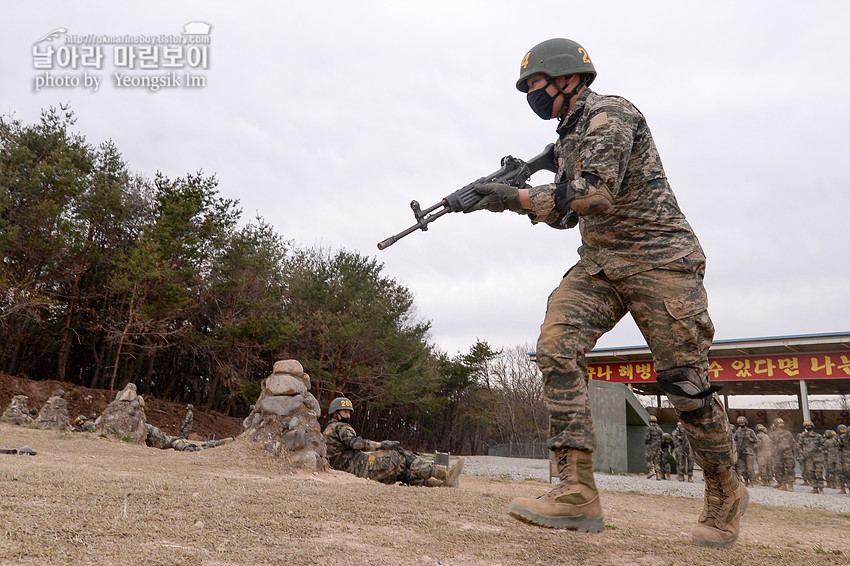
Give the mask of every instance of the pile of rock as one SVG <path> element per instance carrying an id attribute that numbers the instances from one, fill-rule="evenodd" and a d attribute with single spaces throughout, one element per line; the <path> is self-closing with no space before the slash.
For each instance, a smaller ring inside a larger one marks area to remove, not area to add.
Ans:
<path id="1" fill-rule="evenodd" d="M 40 410 L 34 422 L 35 425 L 42 429 L 65 430 L 69 430 L 69 418 L 67 402 L 64 398 L 65 391 L 61 389 L 57 389 L 47 400 Z"/>
<path id="2" fill-rule="evenodd" d="M 9 405 L 0 417 L 0 421 L 6 422 L 17 425 L 31 425 L 34 420 L 30 414 L 30 410 L 28 406 L 28 397 L 25 395 L 15 395 L 12 399 Z"/>
<path id="3" fill-rule="evenodd" d="M 251 412 L 243 422 L 244 431 L 240 437 L 258 443 L 270 454 L 286 456 L 293 464 L 312 471 L 324 470 L 326 466 L 326 448 L 318 420 L 321 410 L 318 402 L 309 390 L 310 378 L 303 370 L 303 366 L 296 360 L 283 360 L 275 363 L 272 375 L 263 380 L 261 393 Z"/>
<path id="4" fill-rule="evenodd" d="M 145 426 L 146 420 L 144 409 L 145 404 L 142 396 L 138 395 L 135 383 L 129 383 L 115 398 L 106 408 L 101 415 L 95 422 L 96 431 L 115 436 L 127 441 L 135 443 L 144 443 L 148 433 Z"/>

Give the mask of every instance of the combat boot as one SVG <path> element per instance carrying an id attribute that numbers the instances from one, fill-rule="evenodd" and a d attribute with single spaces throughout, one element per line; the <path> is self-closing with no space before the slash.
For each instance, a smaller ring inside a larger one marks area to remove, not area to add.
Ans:
<path id="1" fill-rule="evenodd" d="M 464 460 L 460 457 L 453 467 L 449 469 L 442 466 L 435 466 L 434 469 L 433 477 L 443 482 L 448 487 L 459 487 L 459 479 L 462 471 Z"/>
<path id="2" fill-rule="evenodd" d="M 600 500 L 593 475 L 593 461 L 591 452 L 572 449 L 556 450 L 560 484 L 547 493 L 535 499 L 529 498 L 515 498 L 509 506 L 509 514 L 516 519 L 539 526 L 597 533 L 604 531 L 604 517 Z"/>
<path id="3" fill-rule="evenodd" d="M 817 487 L 815 487 L 811 489 L 810 493 L 814 493 L 815 494 L 819 493 L 819 491 Z"/>
<path id="4" fill-rule="evenodd" d="M 693 477 L 694 476 L 690 475 L 688 477 L 688 482 L 693 483 Z"/>
<path id="5" fill-rule="evenodd" d="M 839 493 L 842 494 L 847 494 L 846 489 L 844 485 L 841 485 Z"/>
<path id="6" fill-rule="evenodd" d="M 698 545 L 714 548 L 724 548 L 732 545 L 738 538 L 741 518 L 744 514 L 749 501 L 749 495 L 746 488 L 740 480 L 734 470 L 730 469 L 720 472 L 712 472 L 704 471 L 705 483 L 704 508 L 697 524 L 692 533 L 692 542 Z"/>
<path id="7" fill-rule="evenodd" d="M 682 474 L 677 474 L 677 477 L 678 481 L 683 482 L 684 482 L 684 475 Z"/>

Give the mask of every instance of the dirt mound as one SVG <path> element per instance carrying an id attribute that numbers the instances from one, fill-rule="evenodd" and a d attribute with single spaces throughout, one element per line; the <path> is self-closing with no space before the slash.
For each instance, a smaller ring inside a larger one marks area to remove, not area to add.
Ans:
<path id="1" fill-rule="evenodd" d="M 114 398 L 117 391 L 93 389 L 53 380 L 37 381 L 0 374 L 0 414 L 7 407 L 14 395 L 27 395 L 29 407 L 40 409 L 51 395 L 58 389 L 64 390 L 71 420 L 78 415 L 100 414 Z M 194 417 L 191 439 L 197 440 L 220 439 L 230 436 L 237 437 L 243 430 L 241 419 L 227 416 L 214 411 L 206 411 L 196 406 L 193 411 Z M 147 422 L 162 429 L 168 435 L 179 436 L 181 423 L 186 412 L 185 404 L 163 401 L 144 395 L 145 403 L 145 412 Z"/>

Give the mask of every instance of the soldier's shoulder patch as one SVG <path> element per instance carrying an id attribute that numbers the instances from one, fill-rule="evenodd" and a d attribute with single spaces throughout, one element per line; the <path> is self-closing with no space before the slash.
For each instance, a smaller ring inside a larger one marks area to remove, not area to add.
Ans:
<path id="1" fill-rule="evenodd" d="M 589 122 L 588 133 L 592 132 L 608 123 L 608 117 L 607 112 L 602 112 L 592 117 Z"/>

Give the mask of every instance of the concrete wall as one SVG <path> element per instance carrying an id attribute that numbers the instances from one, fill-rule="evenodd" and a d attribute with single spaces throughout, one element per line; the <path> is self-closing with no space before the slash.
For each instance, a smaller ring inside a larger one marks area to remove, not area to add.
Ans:
<path id="1" fill-rule="evenodd" d="M 590 380 L 589 385 L 590 402 L 597 442 L 597 447 L 594 457 L 594 470 L 611 473 L 646 473 L 644 453 L 644 437 L 649 418 L 649 414 L 625 384 L 613 383 L 594 380 Z"/>

